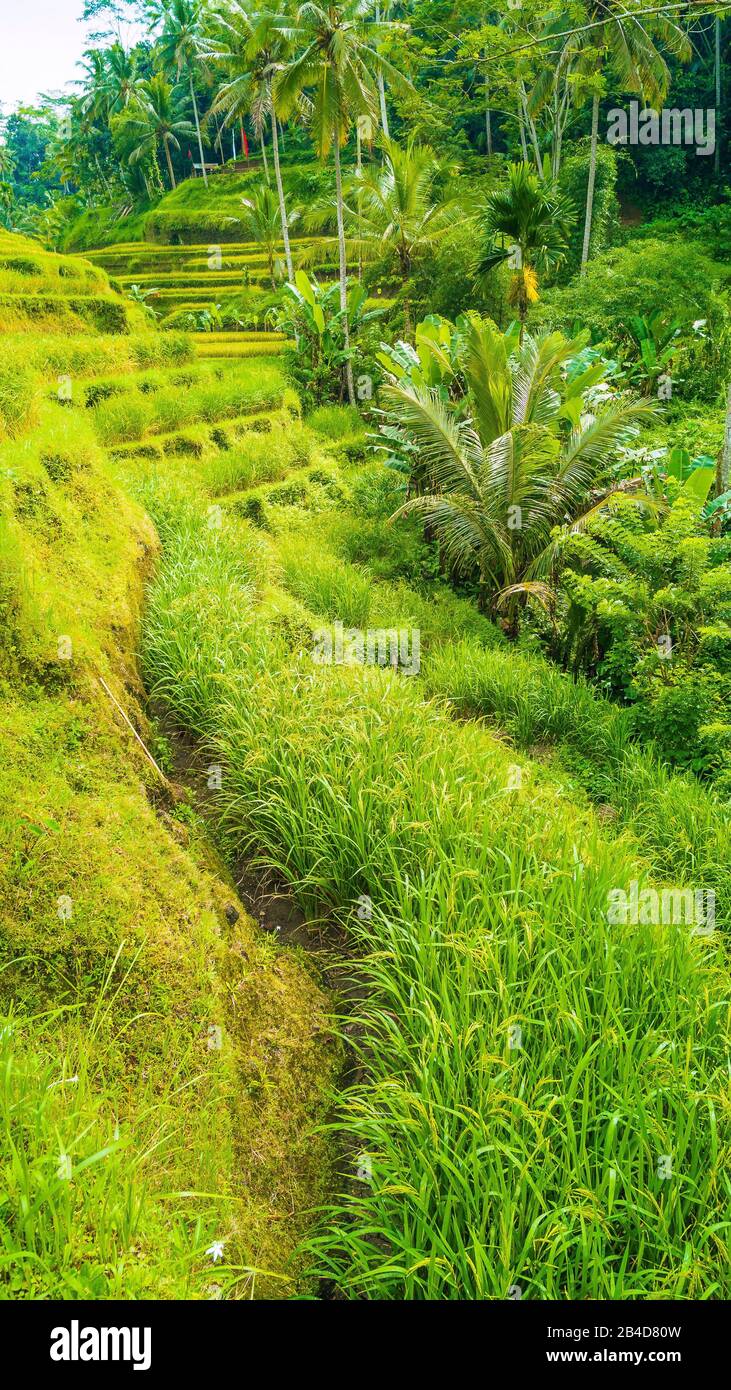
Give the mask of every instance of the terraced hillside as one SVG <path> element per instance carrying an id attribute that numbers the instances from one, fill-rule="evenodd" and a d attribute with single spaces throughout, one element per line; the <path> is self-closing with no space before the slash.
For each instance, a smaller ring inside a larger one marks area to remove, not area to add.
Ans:
<path id="1" fill-rule="evenodd" d="M 199 245 L 203 241 L 226 245 L 239 243 L 245 235 L 246 213 L 242 202 L 262 180 L 262 163 L 253 158 L 249 170 L 232 171 L 230 166 L 209 178 L 207 188 L 200 178 L 189 177 L 182 180 L 149 209 L 120 218 L 118 205 L 88 207 L 67 230 L 62 249 L 68 252 L 86 252 L 92 247 L 110 247 L 133 240 L 161 246 Z M 294 204 L 307 205 L 322 189 L 322 175 L 312 161 L 292 162 L 282 159 L 284 177 L 288 195 Z"/>
<path id="2" fill-rule="evenodd" d="M 197 361 L 184 334 L 12 338 L 19 391 L 3 393 L 3 664 L 9 778 L 3 819 L 6 982 L 17 993 L 16 1021 L 1 1037 L 18 1062 L 6 1081 L 4 1139 L 16 1199 L 1 1215 L 10 1276 L 25 1293 L 216 1296 L 320 1290 L 355 1298 L 504 1298 L 517 1286 L 526 1299 L 722 1297 L 728 1279 L 728 1003 L 721 942 L 731 899 L 731 824 L 720 804 L 694 780 L 672 775 L 633 739 L 621 712 L 528 652 L 519 654 L 483 615 L 434 577 L 433 553 L 414 522 L 389 523 L 400 499 L 399 477 L 372 459 L 358 412 L 324 407 L 304 422 L 274 360 Z M 698 882 L 717 891 L 716 931 L 610 920 L 609 894 L 692 889 Z M 236 877 L 269 884 L 262 915 L 278 907 L 279 940 L 248 922 L 219 853 Z M 44 1193 L 21 1222 L 23 1186 Z M 326 996 L 318 970 L 324 960 L 334 995 Z M 207 1251 L 224 1241 L 214 1276 Z M 318 948 L 308 962 L 291 941 Z M 339 1086 L 335 1117 L 324 1098 Z"/>
<path id="3" fill-rule="evenodd" d="M 90 259 L 111 276 L 115 288 L 124 296 L 136 295 L 153 310 L 162 328 L 184 327 L 195 335 L 196 349 L 201 356 L 226 357 L 268 355 L 280 350 L 283 341 L 280 335 L 265 331 L 264 324 L 267 302 L 265 290 L 273 288 L 266 255 L 253 243 L 242 243 L 224 248 L 212 245 L 162 247 L 138 243 L 89 252 Z M 227 313 L 230 320 L 237 323 L 237 331 L 216 331 L 215 324 Z M 262 327 L 247 330 L 243 325 L 254 321 Z M 208 311 L 205 322 L 201 311 Z"/>
<path id="4" fill-rule="evenodd" d="M 2 998 L 0 1117 L 2 1284 L 4 1296 L 31 1298 L 282 1296 L 301 1286 L 292 1252 L 327 1181 L 327 1152 L 311 1132 L 337 1059 L 324 994 L 291 953 L 282 955 L 246 915 L 229 872 L 215 854 L 188 789 L 178 783 L 168 747 L 150 726 L 136 656 L 143 587 L 158 562 L 159 538 L 109 451 L 125 443 L 176 468 L 181 454 L 216 457 L 234 439 L 259 452 L 273 429 L 296 437 L 296 411 L 273 362 L 253 382 L 233 364 L 196 364 L 190 342 L 179 334 L 156 334 L 112 291 L 101 269 L 46 255 L 33 243 L 6 235 L 0 245 L 0 292 L 15 305 L 0 364 L 0 737 L 4 770 L 0 808 L 0 891 Z M 129 331 L 97 335 L 77 305 L 80 283 L 102 315 Z M 33 297 L 17 290 L 18 276 L 45 296 L 43 316 L 35 318 Z M 209 1250 L 217 1241 L 226 1255 L 214 1268 Z"/>
<path id="5" fill-rule="evenodd" d="M 355 954 L 357 988 L 346 1029 L 355 1053 L 354 1081 L 341 1097 L 338 1126 L 344 1150 L 339 1189 L 307 1243 L 314 1268 L 348 1298 L 505 1298 L 511 1288 L 530 1298 L 715 1298 L 727 1281 L 724 1153 L 728 1154 L 727 999 L 720 931 L 612 922 L 606 906 L 616 892 L 680 892 L 685 884 L 716 884 L 719 926 L 728 920 L 731 861 L 729 813 L 693 781 L 669 775 L 651 754 L 634 745 L 621 712 L 536 658 L 516 655 L 486 618 L 430 579 L 429 552 L 417 531 L 387 524 L 399 496 L 398 479 L 367 459 L 356 414 L 326 408 L 309 418 L 327 457 L 288 460 L 282 482 L 236 451 L 161 474 L 140 461 L 143 493 L 165 539 L 144 625 L 143 666 L 148 685 L 179 726 L 211 748 L 222 770 L 218 804 L 223 832 L 234 853 L 256 855 L 290 885 L 314 929 L 324 918 Z M 208 527 L 212 507 L 220 524 L 212 547 Z"/>

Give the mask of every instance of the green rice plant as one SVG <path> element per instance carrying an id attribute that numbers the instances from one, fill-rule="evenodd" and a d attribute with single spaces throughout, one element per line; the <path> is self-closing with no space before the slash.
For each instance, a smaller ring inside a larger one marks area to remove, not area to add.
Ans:
<path id="1" fill-rule="evenodd" d="M 308 1243 L 314 1271 L 352 1298 L 504 1298 L 514 1285 L 533 1298 L 715 1298 L 727 1289 L 728 1252 L 726 1078 L 728 1002 L 719 934 L 705 940 L 668 926 L 613 926 L 606 915 L 610 892 L 652 882 L 652 868 L 622 835 L 607 840 L 593 814 L 573 804 L 563 785 L 524 759 L 516 782 L 514 754 L 478 724 L 455 724 L 442 702 L 423 700 L 417 682 L 372 669 L 314 666 L 308 653 L 294 656 L 281 634 L 259 621 L 255 588 L 266 583 L 252 532 L 225 527 L 213 546 L 190 514 L 184 526 L 167 532 L 165 563 L 150 596 L 142 659 L 150 688 L 180 722 L 204 739 L 226 769 L 220 803 L 223 833 L 233 853 L 256 856 L 288 880 L 309 914 L 334 913 L 365 955 L 352 969 L 359 982 L 353 1026 L 365 1081 L 344 1094 L 334 1126 L 346 1148 L 340 1189 Z M 310 590 L 316 602 L 329 601 L 334 579 L 326 565 Z M 365 619 L 365 590 L 354 605 Z"/>
<path id="2" fill-rule="evenodd" d="M 243 359 L 247 359 L 278 356 L 286 350 L 286 343 L 279 341 L 266 342 L 262 340 L 240 343 L 213 344 L 209 342 L 207 334 L 198 336 L 195 341 L 195 350 L 198 358 L 225 361 L 239 361 Z"/>
<path id="3" fill-rule="evenodd" d="M 521 750 L 548 743 L 556 745 L 563 762 L 597 802 L 631 832 L 664 876 L 681 883 L 703 885 L 717 894 L 717 911 L 722 921 L 731 921 L 731 809 L 693 778 L 667 768 L 652 748 L 640 748 L 635 741 L 630 713 L 597 695 L 587 681 L 572 679 L 539 655 L 523 655 L 511 648 L 487 650 L 471 640 L 446 644 L 433 653 L 424 676 L 429 692 L 447 698 L 461 717 L 488 717 L 509 734 Z"/>
<path id="4" fill-rule="evenodd" d="M 290 422 L 286 425 L 280 420 L 276 429 L 270 434 L 249 433 L 232 448 L 218 454 L 208 460 L 202 472 L 202 479 L 207 490 L 213 498 L 284 479 L 292 470 L 310 465 L 313 453 L 313 442 L 307 430 L 297 423 Z"/>
<path id="5" fill-rule="evenodd" d="M 193 359 L 193 346 L 184 334 L 156 335 L 106 335 L 66 337 L 55 335 L 17 333 L 5 335 L 3 345 L 7 360 L 48 377 L 70 375 L 73 379 L 111 373 L 131 373 L 148 367 L 177 366 Z"/>
<path id="6" fill-rule="evenodd" d="M 87 333 L 91 331 L 123 334 L 142 331 L 147 327 L 144 312 L 114 295 L 62 295 L 58 293 L 29 296 L 24 293 L 0 293 L 0 329 L 11 332 L 22 330 L 30 332 Z"/>
<path id="7" fill-rule="evenodd" d="M 227 371 L 219 381 L 203 375 L 192 388 L 184 390 L 173 388 L 162 389 L 152 394 L 145 394 L 137 389 L 127 391 L 122 398 L 102 401 L 92 413 L 100 442 L 107 446 L 138 440 L 148 435 L 167 434 L 192 424 L 230 418 L 258 410 L 275 408 L 283 403 L 285 392 L 284 378 L 274 364 L 261 361 L 255 371 L 248 370 L 245 377 Z"/>
<path id="8" fill-rule="evenodd" d="M 5 356 L 0 363 L 0 442 L 7 438 L 15 438 L 32 424 L 37 417 L 38 390 L 36 382 L 31 372 L 19 364 L 11 357 Z"/>
<path id="9" fill-rule="evenodd" d="M 363 434 L 363 420 L 357 408 L 348 406 L 325 405 L 317 408 L 308 415 L 308 423 L 310 427 L 325 438 L 331 441 L 337 441 L 346 435 Z"/>
<path id="10" fill-rule="evenodd" d="M 365 628 L 369 625 L 372 599 L 372 587 L 368 574 L 351 565 L 344 565 L 331 555 L 318 553 L 316 546 L 302 540 L 295 534 L 280 538 L 277 547 L 277 560 L 286 587 L 312 611 L 324 619 L 342 622 L 346 627 Z"/>

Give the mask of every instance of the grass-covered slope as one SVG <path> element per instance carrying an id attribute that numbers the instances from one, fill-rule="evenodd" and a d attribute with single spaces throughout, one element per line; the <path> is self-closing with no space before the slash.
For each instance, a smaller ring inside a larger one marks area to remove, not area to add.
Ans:
<path id="1" fill-rule="evenodd" d="M 185 340 L 169 335 L 69 336 L 63 306 L 42 337 L 20 331 L 5 340 L 0 385 L 0 746 L 4 771 L 0 799 L 0 1250 L 0 1297 L 210 1297 L 223 1292 L 283 1296 L 301 1287 L 292 1254 L 326 1182 L 327 1151 L 310 1133 L 336 1058 L 323 995 L 306 969 L 255 929 L 211 848 L 190 794 L 154 768 L 134 732 L 165 761 L 146 719 L 136 649 L 144 582 L 154 572 L 159 544 L 153 524 L 123 486 L 101 444 L 117 435 L 103 414 L 118 389 L 144 401 L 163 393 L 191 352 Z M 192 380 L 167 395 L 211 421 L 222 404 L 211 383 Z M 260 386 L 242 386 L 242 410 L 283 403 L 272 372 Z M 12 258 L 39 254 L 7 237 L 2 248 Z M 214 1267 L 207 1249 L 224 1241 L 224 1259 Z M 72 388 L 58 393 L 59 374 Z"/>
<path id="2" fill-rule="evenodd" d="M 161 527 L 165 550 L 145 622 L 144 668 L 150 685 L 181 725 L 206 739 L 225 769 L 220 801 L 228 843 L 256 851 L 289 880 L 308 914 L 332 914 L 362 957 L 350 1030 L 358 1048 L 358 1079 L 341 1100 L 340 1128 L 346 1148 L 339 1193 L 309 1245 L 314 1266 L 350 1297 L 504 1298 L 516 1284 L 528 1298 L 714 1298 L 726 1289 L 728 1264 L 728 1003 L 721 931 L 707 937 L 679 926 L 612 925 L 606 910 L 612 890 L 706 882 L 717 852 L 720 887 L 728 884 L 728 818 L 708 793 L 696 793 L 716 848 L 686 842 L 667 812 L 696 792 L 628 744 L 604 703 L 557 674 L 553 691 L 544 663 L 515 657 L 471 605 L 419 581 L 428 559 L 415 533 L 384 525 L 394 501 L 381 471 L 331 459 L 282 481 L 250 472 L 225 455 L 153 476 L 141 461 L 140 485 Z M 338 621 L 357 627 L 421 628 L 421 676 L 412 678 L 371 667 L 317 665 L 312 660 L 313 628 Z M 212 545 L 207 518 L 217 499 L 224 516 Z M 548 738 L 567 760 L 554 760 L 535 744 Z M 580 742 L 572 725 L 580 718 L 596 732 Z"/>
<path id="3" fill-rule="evenodd" d="M 180 182 L 175 190 L 168 190 L 154 206 L 132 215 L 120 216 L 118 208 L 101 206 L 87 210 L 74 220 L 65 233 L 62 250 L 69 253 L 83 252 L 89 249 L 133 242 L 147 242 L 162 245 L 198 244 L 207 239 L 217 244 L 241 241 L 245 234 L 242 201 L 263 178 L 263 167 L 259 159 L 252 158 L 251 169 L 237 172 L 228 171 L 211 175 L 206 186 L 201 178 L 190 177 Z M 288 196 L 293 203 L 306 203 L 332 180 L 332 174 L 322 172 L 315 163 L 290 164 L 283 159 L 283 174 Z"/>
<path id="4" fill-rule="evenodd" d="M 271 303 L 272 282 L 266 256 L 255 243 L 241 242 L 224 248 L 213 245 L 165 246 L 130 244 L 92 251 L 88 254 L 95 264 L 111 276 L 113 286 L 126 297 L 141 296 L 162 327 L 169 331 L 184 327 L 197 334 L 196 343 L 201 355 L 238 356 L 268 355 L 280 350 L 283 344 L 281 335 L 265 330 L 267 306 Z M 238 333 L 211 331 L 224 316 L 239 329 Z M 282 277 L 283 250 L 278 257 L 277 273 Z M 242 322 L 248 323 L 248 331 L 242 328 Z M 216 352 L 202 352 L 215 346 Z"/>
<path id="5" fill-rule="evenodd" d="M 0 230 L 0 331 L 7 332 L 31 330 L 38 333 L 81 334 L 93 331 L 119 334 L 145 328 L 145 317 L 139 308 L 122 300 L 111 288 L 105 272 L 84 259 L 59 256 L 45 251 L 28 239 Z"/>
<path id="6" fill-rule="evenodd" d="M 9 769 L 3 810 L 3 979 L 8 1022 L 0 1152 L 9 1199 L 0 1208 L 4 1290 L 40 1295 L 203 1296 L 316 1290 L 305 1269 L 348 1297 L 504 1298 L 516 1284 L 527 1298 L 717 1298 L 728 1292 L 728 995 L 723 952 L 731 892 L 729 813 L 700 784 L 668 773 L 651 748 L 637 745 L 621 712 L 528 651 L 519 653 L 472 605 L 439 583 L 432 552 L 413 523 L 390 525 L 399 480 L 369 459 L 358 412 L 324 407 L 303 424 L 275 361 L 199 361 L 178 334 L 36 335 L 19 330 L 8 341 L 14 358 L 0 388 L 3 760 Z M 355 1052 L 334 1118 L 323 1095 L 336 1076 L 335 1026 L 313 972 L 246 919 L 204 829 L 212 815 L 227 864 L 254 861 L 294 893 L 318 940 L 335 926 L 348 1016 L 343 1028 Z M 313 663 L 313 629 L 338 622 L 355 628 L 420 630 L 420 674 Z M 610 921 L 610 893 L 645 889 L 715 889 L 716 932 Z M 189 794 L 171 783 L 173 742 L 188 759 Z M 148 722 L 148 697 L 168 720 L 160 735 Z M 164 768 L 153 767 L 123 714 Z M 340 1172 L 328 1181 L 336 1129 Z M 225 1241 L 215 1273 L 206 1249 Z"/>

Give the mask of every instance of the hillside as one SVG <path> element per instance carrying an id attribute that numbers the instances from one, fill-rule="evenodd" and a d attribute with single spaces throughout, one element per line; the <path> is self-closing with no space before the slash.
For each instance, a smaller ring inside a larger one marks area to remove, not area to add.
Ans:
<path id="1" fill-rule="evenodd" d="M 224 171 L 211 174 L 207 188 L 200 177 L 189 177 L 165 193 L 144 211 L 120 213 L 120 206 L 102 206 L 90 210 L 74 219 L 64 234 L 62 249 L 66 252 L 78 252 L 123 242 L 142 241 L 164 245 L 175 245 L 206 242 L 227 243 L 241 241 L 244 228 L 243 198 L 261 183 L 263 174 L 260 160 L 252 159 L 250 171 L 234 173 Z M 332 179 L 312 162 L 300 163 L 289 161 L 284 164 L 284 177 L 288 191 L 295 202 L 310 201 L 332 185 Z"/>
<path id="2" fill-rule="evenodd" d="M 254 1333 L 271 1348 L 267 1318 L 340 1324 L 346 1302 L 371 1332 L 385 1303 L 477 1304 L 490 1341 L 527 1370 L 533 1362 L 674 1363 L 702 1372 L 730 1290 L 731 558 L 731 128 L 722 108 L 731 83 L 730 4 L 520 4 L 270 0 L 42 0 L 16 9 L 0 111 L 0 1305 L 23 1306 L 25 1360 L 96 1360 L 214 1377 L 228 1348 L 241 1361 Z"/>
<path id="3" fill-rule="evenodd" d="M 516 1279 L 537 1297 L 694 1296 L 718 1276 L 715 1237 L 722 1158 L 712 1117 L 724 1109 L 718 938 L 604 926 L 606 893 L 651 885 L 714 884 L 721 918 L 731 899 L 729 818 L 712 798 L 635 746 L 621 714 L 535 657 L 510 654 L 500 631 L 442 584 L 426 593 L 416 579 L 428 556 L 417 530 L 400 540 L 386 522 L 395 502 L 379 465 L 367 461 L 358 414 L 327 407 L 304 425 L 274 357 L 199 360 L 184 334 L 145 332 L 98 267 L 45 254 L 17 237 L 4 238 L 6 297 L 24 258 L 44 286 L 57 278 L 58 327 L 48 310 L 42 338 L 21 328 L 8 338 L 5 367 L 23 387 L 3 396 L 3 677 L 5 782 L 3 820 L 4 981 L 16 1000 L 3 1045 L 14 1059 L 6 1096 L 6 1133 L 26 1154 L 10 1190 L 42 1180 L 44 1196 L 5 1238 L 29 1256 L 12 1268 L 17 1293 L 210 1297 L 212 1243 L 225 1243 L 214 1283 L 232 1296 L 296 1292 L 305 1267 L 369 1296 L 501 1297 Z M 331 1001 L 295 942 L 316 940 L 323 921 L 342 973 L 343 954 L 358 953 L 354 1079 L 339 1097 L 345 1151 L 314 1137 L 339 1070 Z M 334 624 L 421 636 L 414 679 L 371 666 L 312 665 L 311 634 Z M 246 918 L 230 869 L 251 881 L 252 861 L 295 899 L 308 924 L 276 939 Z M 129 331 L 96 335 L 63 295 L 81 277 Z M 659 1154 L 672 1153 L 688 1184 L 666 1202 L 655 1172 Z M 505 1156 L 525 1174 L 540 1153 L 542 1183 L 506 1183 Z M 325 1199 L 331 1217 L 313 1229 L 309 1211 Z M 652 1239 L 639 1215 L 649 1204 L 659 1216 Z M 541 1227 L 561 1210 L 548 1253 Z"/>
<path id="4" fill-rule="evenodd" d="M 287 394 L 273 365 L 263 379 L 233 393 L 232 372 L 196 367 L 186 339 L 140 332 L 138 314 L 111 291 L 103 271 L 42 252 L 19 237 L 5 236 L 0 246 L 1 303 L 19 300 L 4 347 L 0 384 L 2 619 L 0 642 L 3 777 L 0 864 L 5 1028 L 3 1032 L 3 1188 L 12 1201 L 2 1218 L 5 1249 L 22 1251 L 8 1272 L 14 1297 L 206 1297 L 213 1278 L 208 1245 L 225 1241 L 227 1272 L 217 1283 L 277 1296 L 291 1288 L 293 1245 L 302 1232 L 302 1214 L 320 1194 L 328 1162 L 310 1132 L 337 1055 L 321 990 L 292 953 L 282 955 L 248 917 L 186 788 L 179 784 L 150 723 L 136 656 L 143 589 L 158 562 L 158 535 L 104 446 L 143 428 L 170 460 L 196 445 L 161 408 L 180 401 L 215 432 L 218 413 L 242 441 L 282 416 Z M 35 302 L 17 291 L 19 274 L 44 291 L 43 337 L 36 336 Z M 135 330 L 97 335 L 94 320 Z M 153 401 L 159 409 L 145 417 L 133 408 Z M 168 770 L 156 770 L 142 743 Z M 87 289 L 83 316 L 77 290 Z"/>

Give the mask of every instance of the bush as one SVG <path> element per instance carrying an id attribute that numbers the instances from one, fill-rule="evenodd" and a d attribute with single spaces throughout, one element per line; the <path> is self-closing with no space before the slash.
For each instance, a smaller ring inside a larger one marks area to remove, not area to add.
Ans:
<path id="1" fill-rule="evenodd" d="M 631 704 L 634 725 L 671 763 L 708 775 L 727 771 L 716 739 L 704 740 L 702 726 L 731 719 L 731 576 L 727 564 L 728 541 L 709 537 L 697 506 L 680 494 L 660 522 L 642 518 L 631 501 L 620 504 L 609 516 L 601 514 L 589 522 L 586 532 L 570 538 L 564 552 L 562 630 L 565 656 L 576 668 L 590 671 L 614 695 Z"/>
<path id="2" fill-rule="evenodd" d="M 678 374 L 685 379 L 677 392 L 711 401 L 726 384 L 728 347 L 731 337 L 728 298 L 722 290 L 717 269 L 698 244 L 665 244 L 650 240 L 611 250 L 589 264 L 586 275 L 565 286 L 548 289 L 531 313 L 533 328 L 548 325 L 570 334 L 577 324 L 591 329 L 593 342 L 614 345 L 627 340 L 625 326 L 633 314 L 649 315 L 654 309 L 671 313 L 688 330 L 697 320 L 706 320 L 705 337 L 696 339 L 679 361 Z"/>
<path id="3" fill-rule="evenodd" d="M 475 221 L 468 217 L 441 240 L 434 252 L 420 259 L 411 277 L 408 293 L 412 306 L 412 320 L 430 314 L 436 314 L 454 320 L 460 313 L 475 309 L 489 316 L 503 328 L 512 315 L 507 307 L 507 289 L 510 272 L 504 266 L 480 276 L 477 268 L 481 251 L 481 237 Z"/>

